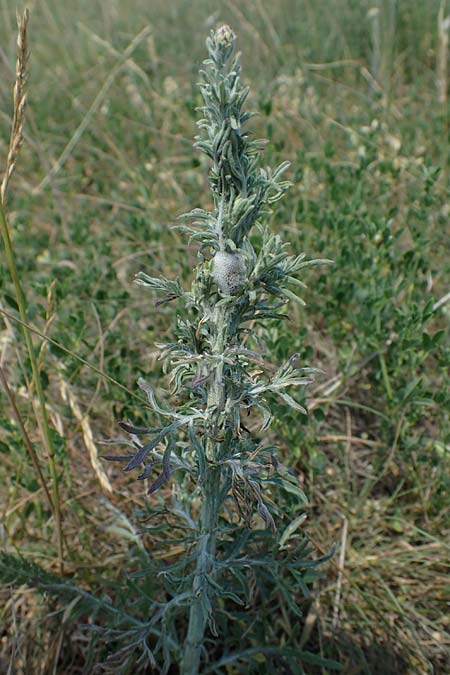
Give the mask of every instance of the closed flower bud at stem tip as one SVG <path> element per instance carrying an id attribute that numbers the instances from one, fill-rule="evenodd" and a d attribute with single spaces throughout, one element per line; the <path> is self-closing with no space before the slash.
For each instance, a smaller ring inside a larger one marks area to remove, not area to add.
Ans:
<path id="1" fill-rule="evenodd" d="M 215 35 L 218 46 L 225 48 L 227 48 L 231 46 L 235 40 L 236 36 L 232 29 L 226 24 L 218 28 Z"/>

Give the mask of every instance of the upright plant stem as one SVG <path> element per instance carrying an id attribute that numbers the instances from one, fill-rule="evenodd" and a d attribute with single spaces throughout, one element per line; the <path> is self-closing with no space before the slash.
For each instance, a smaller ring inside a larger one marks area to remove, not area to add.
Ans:
<path id="1" fill-rule="evenodd" d="M 380 350 L 379 355 L 380 366 L 387 395 L 389 401 L 392 401 L 393 395 L 392 388 L 388 372 L 386 361 L 383 353 Z M 379 334 L 381 330 L 381 317 L 378 311 L 376 318 L 376 323 Z"/>
<path id="2" fill-rule="evenodd" d="M 216 554 L 216 531 L 222 503 L 221 492 L 221 466 L 214 464 L 220 450 L 220 444 L 213 439 L 217 432 L 217 424 L 211 431 L 213 438 L 208 438 L 206 474 L 203 479 L 202 504 L 199 522 L 199 535 L 197 545 L 197 563 L 193 582 L 192 593 L 193 598 L 190 611 L 189 622 L 183 663 L 181 671 L 182 675 L 198 675 L 201 653 L 208 616 L 208 609 L 205 603 L 208 593 L 208 575 L 213 568 Z M 224 386 L 219 366 L 214 372 L 214 376 L 209 386 L 208 399 L 208 406 L 214 406 L 216 420 L 222 410 L 225 397 Z M 213 314 L 213 320 L 215 331 L 215 343 L 213 352 L 221 355 L 227 341 L 226 319 L 224 307 L 217 307 Z"/>
<path id="3" fill-rule="evenodd" d="M 56 527 L 59 563 L 62 571 L 64 554 L 61 513 L 57 469 L 55 455 L 49 424 L 40 374 L 34 351 L 31 333 L 28 329 L 25 298 L 19 278 L 13 248 L 6 217 L 2 204 L 0 202 L 0 228 L 10 272 L 14 285 L 16 298 L 27 348 L 29 359 L 32 371 L 33 381 L 38 399 L 42 417 L 40 426 L 48 454 L 50 471 L 52 480 L 52 504 Z"/>
<path id="4" fill-rule="evenodd" d="M 181 671 L 182 675 L 197 675 L 198 673 L 208 614 L 204 604 L 204 597 L 207 592 L 208 575 L 212 567 L 216 552 L 216 530 L 218 522 L 220 503 L 219 497 L 220 487 L 220 470 L 216 468 L 211 468 L 204 487 L 203 502 L 200 517 L 200 529 L 197 547 L 197 564 L 193 584 L 193 598 L 190 610 L 189 621 L 184 657 Z"/>
<path id="5" fill-rule="evenodd" d="M 48 501 L 50 507 L 53 512 L 53 506 L 52 499 L 39 463 L 38 457 L 29 437 L 20 413 L 17 407 L 13 393 L 10 388 L 5 374 L 2 367 L 0 367 L 0 381 L 2 384 L 13 411 L 15 417 L 21 431 L 24 442 L 27 448 L 32 462 Z"/>

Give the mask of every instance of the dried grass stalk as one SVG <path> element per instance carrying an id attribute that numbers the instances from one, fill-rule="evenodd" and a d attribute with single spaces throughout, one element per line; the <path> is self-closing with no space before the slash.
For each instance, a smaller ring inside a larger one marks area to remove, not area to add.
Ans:
<path id="1" fill-rule="evenodd" d="M 438 18 L 438 36 L 439 42 L 437 64 L 437 76 L 438 98 L 440 104 L 445 105 L 447 100 L 448 80 L 447 66 L 448 60 L 449 37 L 450 23 L 450 15 L 444 18 L 444 13 L 445 3 L 441 1 Z"/>
<path id="2" fill-rule="evenodd" d="M 89 453 L 90 462 L 95 474 L 99 480 L 100 484 L 105 491 L 112 493 L 113 489 L 108 477 L 103 467 L 100 462 L 98 450 L 94 441 L 92 430 L 89 423 L 88 417 L 82 413 L 80 406 L 73 392 L 66 381 L 61 378 L 60 383 L 61 393 L 64 401 L 68 403 L 74 416 L 79 422 L 81 426 L 84 442 Z"/>
<path id="3" fill-rule="evenodd" d="M 1 204 L 5 203 L 7 190 L 10 179 L 14 171 L 21 146 L 23 142 L 23 134 L 26 100 L 27 98 L 25 90 L 27 75 L 27 64 L 28 56 L 27 33 L 29 14 L 28 9 L 25 9 L 22 18 L 17 12 L 17 23 L 18 27 L 17 48 L 16 75 L 13 93 L 13 120 L 10 141 L 5 170 L 0 189 L 0 194 Z"/>

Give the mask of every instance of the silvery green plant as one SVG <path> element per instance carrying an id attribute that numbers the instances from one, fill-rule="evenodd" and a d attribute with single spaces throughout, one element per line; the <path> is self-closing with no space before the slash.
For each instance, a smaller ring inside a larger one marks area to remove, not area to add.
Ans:
<path id="1" fill-rule="evenodd" d="M 159 345 L 172 392 L 179 402 L 174 409 L 159 404 L 152 388 L 144 381 L 138 382 L 161 424 L 146 428 L 120 423 L 131 436 L 131 453 L 115 458 L 126 462 L 125 471 L 139 470 L 139 479 L 151 478 L 150 495 L 173 479 L 177 485 L 174 510 L 188 526 L 186 559 L 158 572 L 165 581 L 170 598 L 156 613 L 161 625 L 151 658 L 154 665 L 157 651 L 163 653 L 163 673 L 175 662 L 183 675 L 196 675 L 211 657 L 206 638 L 221 635 L 221 656 L 210 672 L 222 672 L 219 665 L 239 660 L 239 654 L 229 655 L 226 624 L 234 608 L 251 604 L 252 586 L 260 579 L 289 577 L 289 594 L 307 586 L 303 571 L 318 563 L 307 559 L 306 542 L 295 533 L 303 517 L 299 512 L 287 526 L 281 494 L 285 490 L 301 504 L 303 497 L 295 478 L 276 458 L 276 449 L 262 437 L 272 421 L 270 399 L 276 396 L 303 415 L 306 408 L 292 396 L 291 390 L 311 383 L 314 369 L 297 365 L 296 354 L 275 370 L 261 356 L 263 322 L 286 319 L 290 301 L 304 304 L 297 294 L 305 285 L 298 277 L 307 267 L 328 261 L 305 261 L 305 255 L 289 255 L 287 244 L 269 230 L 266 221 L 272 205 L 282 198 L 290 184 L 283 178 L 289 162 L 284 162 L 273 170 L 259 165 L 264 142 L 253 139 L 246 126 L 252 114 L 243 109 L 249 90 L 241 83 L 239 57 L 234 54 L 235 35 L 228 26 L 222 26 L 207 39 L 208 58 L 201 73 L 202 116 L 195 145 L 210 161 L 211 210 L 197 209 L 183 216 L 180 228 L 198 247 L 199 260 L 190 290 L 185 290 L 178 280 L 152 277 L 141 271 L 136 282 L 160 294 L 159 304 L 176 300 L 184 309 L 178 313 L 175 341 Z M 253 642 L 248 658 L 257 652 L 270 654 L 282 648 Z M 187 631 L 181 636 L 175 618 L 181 610 L 188 614 Z M 149 650 L 151 630 L 143 642 Z M 149 622 L 155 632 L 156 617 Z"/>

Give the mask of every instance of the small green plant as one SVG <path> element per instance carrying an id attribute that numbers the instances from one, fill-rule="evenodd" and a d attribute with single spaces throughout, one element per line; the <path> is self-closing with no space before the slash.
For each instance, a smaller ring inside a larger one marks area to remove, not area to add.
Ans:
<path id="1" fill-rule="evenodd" d="M 279 369 L 273 369 L 262 356 L 260 325 L 269 320 L 286 318 L 289 301 L 303 303 L 296 293 L 305 284 L 296 277 L 308 267 L 330 261 L 305 259 L 305 254 L 291 256 L 280 237 L 271 233 L 265 223 L 270 207 L 283 197 L 290 184 L 282 178 L 289 164 L 284 162 L 274 170 L 260 167 L 261 141 L 253 140 L 245 125 L 253 115 L 243 109 L 249 90 L 241 84 L 239 58 L 233 55 L 235 36 L 229 26 L 222 26 L 207 39 L 208 55 L 200 87 L 204 103 L 196 145 L 211 161 L 210 181 L 213 210 L 196 209 L 182 217 L 181 231 L 199 246 L 199 260 L 191 290 L 185 291 L 177 280 L 152 277 L 141 271 L 136 282 L 161 294 L 160 304 L 176 300 L 179 304 L 175 342 L 159 345 L 178 405 L 175 409 L 158 404 L 153 389 L 141 379 L 140 386 L 147 395 L 151 408 L 163 422 L 151 428 L 135 427 L 125 422 L 120 426 L 132 435 L 131 453 L 107 459 L 126 461 L 125 471 L 140 470 L 139 480 L 154 476 L 148 494 L 152 494 L 174 477 L 178 484 L 178 512 L 190 526 L 187 558 L 160 572 L 165 579 L 175 579 L 177 591 L 164 610 L 164 637 L 158 645 L 164 653 L 164 673 L 175 656 L 184 675 L 194 675 L 211 656 L 208 641 L 221 634 L 222 664 L 261 654 L 284 654 L 281 646 L 251 641 L 251 649 L 232 656 L 228 653 L 227 625 L 236 608 L 251 604 L 251 580 L 269 574 L 277 587 L 283 574 L 291 575 L 290 588 L 306 590 L 306 570 L 318 564 L 305 558 L 304 541 L 295 534 L 299 519 L 288 524 L 283 491 L 297 496 L 300 505 L 304 498 L 294 475 L 277 462 L 276 449 L 260 435 L 271 425 L 271 397 L 278 397 L 303 416 L 306 410 L 288 391 L 311 384 L 314 368 L 296 365 L 297 355 L 292 355 Z M 167 618 L 184 606 L 189 612 L 188 628 L 182 641 Z M 301 653 L 292 645 L 284 650 L 287 659 L 301 660 Z"/>

